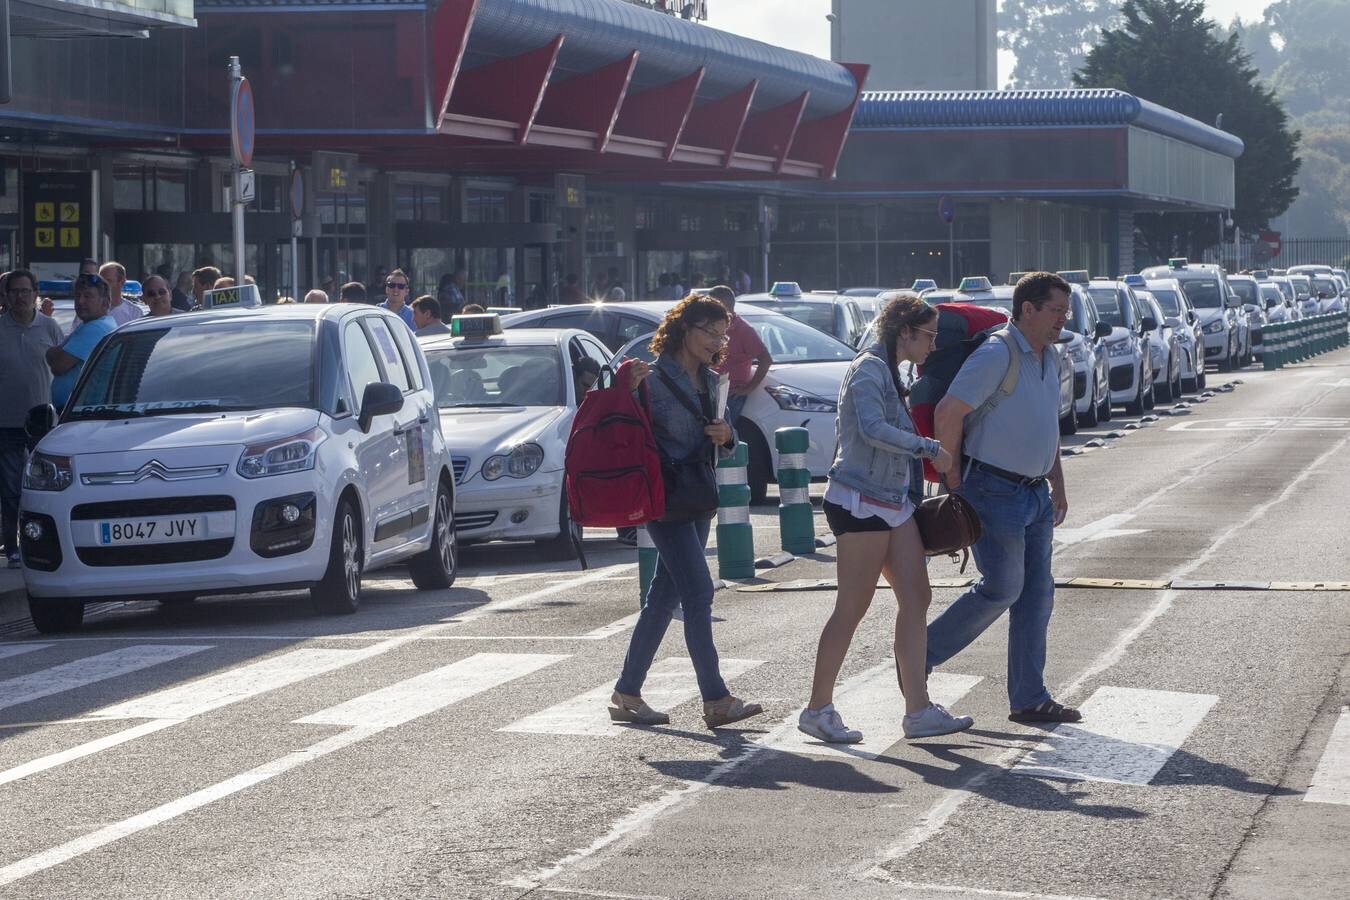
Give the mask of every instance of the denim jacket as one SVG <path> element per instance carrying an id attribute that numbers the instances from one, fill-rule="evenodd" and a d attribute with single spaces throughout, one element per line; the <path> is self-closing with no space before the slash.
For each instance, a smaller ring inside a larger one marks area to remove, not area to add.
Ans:
<path id="1" fill-rule="evenodd" d="M 684 368 L 669 354 L 663 354 L 655 361 L 652 374 L 644 382 L 649 391 L 654 435 L 660 454 L 674 460 L 685 460 L 700 452 L 707 453 L 710 440 L 704 433 L 704 423 L 693 415 L 678 398 L 673 395 L 658 372 L 665 372 L 697 409 L 701 404 L 693 384 Z M 706 367 L 700 367 L 710 403 L 715 404 L 720 375 Z M 718 447 L 718 459 L 729 456 L 735 446 L 736 437 L 733 430 L 731 445 Z"/>
<path id="2" fill-rule="evenodd" d="M 839 450 L 828 475 L 831 480 L 855 489 L 865 496 L 892 503 L 901 503 L 906 497 L 910 479 L 911 462 L 914 457 L 935 458 L 940 447 L 939 442 L 916 434 L 912 420 L 896 391 L 881 343 L 874 343 L 855 357 L 846 374 L 840 395 L 837 423 Z"/>

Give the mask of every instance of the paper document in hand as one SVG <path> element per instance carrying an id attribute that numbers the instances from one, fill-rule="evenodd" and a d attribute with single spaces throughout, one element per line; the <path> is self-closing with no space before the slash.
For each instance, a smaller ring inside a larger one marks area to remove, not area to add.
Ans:
<path id="1" fill-rule="evenodd" d="M 729 394 L 729 374 L 723 372 L 719 377 L 717 390 L 716 411 L 716 418 L 720 420 L 725 420 Z"/>

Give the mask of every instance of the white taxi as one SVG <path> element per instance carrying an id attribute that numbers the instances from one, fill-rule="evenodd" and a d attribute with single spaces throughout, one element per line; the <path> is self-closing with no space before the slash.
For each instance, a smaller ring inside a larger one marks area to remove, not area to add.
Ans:
<path id="1" fill-rule="evenodd" d="M 20 527 L 23 568 L 33 623 L 44 633 L 78 627 L 85 603 L 104 598 L 169 600 L 202 595 L 307 588 L 316 607 L 324 612 L 352 613 L 360 604 L 362 572 L 405 561 L 418 589 L 440 589 L 454 582 L 457 562 L 452 468 L 437 418 L 425 361 L 403 320 L 377 307 L 353 304 L 310 305 L 212 310 L 127 323 L 103 339 L 85 366 L 58 423 L 51 407 L 36 407 L 29 415 L 29 436 L 40 438 L 24 472 Z"/>
<path id="2" fill-rule="evenodd" d="M 599 340 L 580 329 L 523 329 L 504 332 L 497 314 L 454 316 L 451 334 L 419 338 L 429 366 L 441 427 L 449 447 L 457 489 L 456 526 L 461 543 L 497 540 L 534 540 L 546 560 L 576 559 L 582 529 L 570 517 L 563 483 L 565 450 L 575 412 L 591 383 L 586 374 L 599 375 L 608 364 L 611 355 Z"/>

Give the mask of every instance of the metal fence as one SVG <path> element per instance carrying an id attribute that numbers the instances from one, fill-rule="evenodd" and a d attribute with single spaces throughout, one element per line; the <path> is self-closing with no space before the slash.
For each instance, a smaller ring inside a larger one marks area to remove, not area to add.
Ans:
<path id="1" fill-rule="evenodd" d="M 1309 264 L 1326 264 L 1344 269 L 1350 261 L 1350 238 L 1309 238 L 1282 241 L 1279 254 L 1272 256 L 1268 245 L 1255 241 L 1242 241 L 1237 247 L 1238 255 L 1235 261 L 1233 244 L 1207 250 L 1204 256 L 1204 262 L 1224 264 L 1231 272 L 1257 268 L 1286 268 L 1291 266 Z"/>

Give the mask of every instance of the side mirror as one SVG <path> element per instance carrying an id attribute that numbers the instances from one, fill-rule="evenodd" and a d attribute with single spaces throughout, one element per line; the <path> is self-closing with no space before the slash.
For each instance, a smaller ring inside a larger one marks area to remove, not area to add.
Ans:
<path id="1" fill-rule="evenodd" d="M 1099 339 L 1110 336 L 1113 330 L 1111 325 L 1105 322 L 1099 321 L 1096 327 L 1094 337 Z"/>
<path id="2" fill-rule="evenodd" d="M 1195 324 L 1197 320 L 1197 317 L 1194 311 L 1188 310 L 1186 315 L 1188 324 Z"/>
<path id="3" fill-rule="evenodd" d="M 1157 320 L 1152 316 L 1146 316 L 1142 319 L 1141 328 L 1141 333 L 1145 333 L 1153 331 L 1158 328 Z"/>
<path id="4" fill-rule="evenodd" d="M 1060 334 L 1056 342 L 1058 344 L 1066 344 L 1071 343 L 1075 335 L 1067 329 L 1061 329 Z"/>
<path id="5" fill-rule="evenodd" d="M 1174 329 L 1181 329 L 1181 320 L 1177 317 L 1167 317 L 1164 323 L 1167 327 Z"/>
<path id="6" fill-rule="evenodd" d="M 367 385 L 364 391 L 358 423 L 363 433 L 368 433 L 374 417 L 398 412 L 403 406 L 404 398 L 399 388 L 389 383 L 375 382 Z"/>
<path id="7" fill-rule="evenodd" d="M 30 408 L 25 419 L 24 429 L 31 449 L 55 427 L 57 419 L 56 409 L 50 404 L 42 404 Z"/>
<path id="8" fill-rule="evenodd" d="M 1239 308 L 1242 304 L 1240 298 L 1234 295 L 1226 298 L 1225 305 L 1230 308 Z"/>

